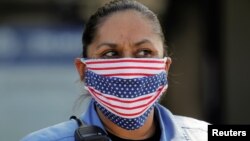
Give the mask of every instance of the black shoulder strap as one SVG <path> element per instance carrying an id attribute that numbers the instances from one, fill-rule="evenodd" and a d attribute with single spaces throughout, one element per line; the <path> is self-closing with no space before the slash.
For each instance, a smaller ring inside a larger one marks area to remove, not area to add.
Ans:
<path id="1" fill-rule="evenodd" d="M 100 128 L 100 127 L 92 125 L 88 126 L 78 118 L 74 115 L 70 117 L 70 121 L 72 119 L 74 119 L 77 123 L 79 127 L 75 130 L 74 138 L 75 136 L 75 141 L 108 141 L 110 140 L 106 133 L 105 132 L 105 131 Z"/>
<path id="2" fill-rule="evenodd" d="M 70 118 L 70 121 L 72 119 L 76 120 L 77 123 L 79 127 L 86 125 L 78 118 L 74 115 L 73 114 Z"/>

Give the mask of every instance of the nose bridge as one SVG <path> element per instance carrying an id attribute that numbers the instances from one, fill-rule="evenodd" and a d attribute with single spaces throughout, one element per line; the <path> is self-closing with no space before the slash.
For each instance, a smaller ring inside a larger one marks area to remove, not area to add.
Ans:
<path id="1" fill-rule="evenodd" d="M 134 57 L 133 54 L 133 47 L 129 44 L 125 44 L 122 49 L 122 54 L 121 54 L 123 58 L 133 58 Z"/>
<path id="2" fill-rule="evenodd" d="M 133 58 L 133 54 L 129 51 L 128 50 L 124 50 L 122 56 L 124 58 Z"/>

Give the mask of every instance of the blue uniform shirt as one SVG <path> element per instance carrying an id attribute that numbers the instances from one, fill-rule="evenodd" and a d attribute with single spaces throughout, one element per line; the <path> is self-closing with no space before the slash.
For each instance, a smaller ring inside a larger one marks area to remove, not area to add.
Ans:
<path id="1" fill-rule="evenodd" d="M 207 128 L 208 123 L 198 120 L 191 118 L 180 116 L 175 116 L 168 110 L 164 107 L 159 104 L 156 104 L 157 115 L 156 117 L 159 122 L 161 133 L 161 137 L 160 141 L 202 141 L 207 140 Z M 25 137 L 20 141 L 75 141 L 74 133 L 78 126 L 75 120 L 71 120 L 49 127 L 48 127 L 32 133 Z M 95 125 L 100 127 L 104 130 L 104 127 L 99 118 L 95 109 L 93 100 L 92 99 L 87 110 L 80 118 L 88 125 Z"/>

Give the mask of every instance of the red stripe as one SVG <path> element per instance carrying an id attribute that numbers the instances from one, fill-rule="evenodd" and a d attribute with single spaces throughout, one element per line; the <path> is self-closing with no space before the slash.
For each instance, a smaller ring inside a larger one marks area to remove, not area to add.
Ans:
<path id="1" fill-rule="evenodd" d="M 115 110 L 113 110 L 114 112 L 120 115 L 128 117 L 133 116 L 139 115 L 148 109 L 148 107 L 147 107 L 144 109 L 140 112 L 139 112 L 132 114 L 127 114 L 121 113 Z M 111 109 L 112 109 L 112 108 L 111 107 Z"/>
<path id="2" fill-rule="evenodd" d="M 100 93 L 95 91 L 95 89 L 89 87 L 89 89 L 95 93 L 96 94 L 104 97 L 110 100 L 112 100 L 125 103 L 131 103 L 140 101 L 145 100 L 151 97 L 153 96 L 149 96 L 141 98 L 134 100 L 130 101 L 132 100 L 122 100 L 118 98 L 115 98 L 107 97 Z M 158 89 L 157 91 L 159 91 Z"/>
<path id="3" fill-rule="evenodd" d="M 130 110 L 145 107 L 143 106 L 148 105 L 148 103 L 146 104 L 141 105 L 133 107 L 123 107 L 111 104 L 103 100 L 98 97 L 95 97 L 98 99 L 110 107 L 122 109 L 126 110 Z M 96 93 L 93 91 L 92 92 L 95 96 Z"/>
<path id="4" fill-rule="evenodd" d="M 115 74 L 101 74 L 104 76 L 151 76 L 155 74 L 138 73 L 117 73 Z"/>
<path id="5" fill-rule="evenodd" d="M 111 63 L 115 63 L 128 62 L 132 63 L 136 62 L 141 63 L 164 63 L 164 61 L 154 60 L 135 60 L 131 59 L 125 60 L 118 60 L 120 59 L 116 60 L 108 60 L 108 58 L 106 62 L 106 60 L 104 61 L 98 61 L 96 60 L 92 62 L 91 61 L 87 62 L 89 61 L 86 61 L 86 64 L 96 64 Z"/>
<path id="6" fill-rule="evenodd" d="M 90 67 L 87 69 L 96 70 L 105 70 L 120 69 L 145 69 L 156 70 L 160 70 L 165 68 L 163 67 L 141 67 L 131 66 L 125 67 L 127 66 L 123 67 L 115 67 L 101 68 L 96 68 Z"/>
<path id="7" fill-rule="evenodd" d="M 114 107 L 127 110 L 134 109 L 135 109 L 135 107 L 131 108 L 133 107 L 129 108 L 123 107 L 113 105 L 104 101 L 99 98 L 95 96 L 95 92 L 93 91 L 91 91 L 94 96 L 101 101 L 107 105 L 108 105 L 108 109 L 109 108 L 116 113 L 117 113 L 124 116 L 133 116 L 143 113 L 147 108 L 147 107 L 141 111 L 136 113 L 130 114 L 121 113 L 111 107 Z M 159 97 L 161 90 L 162 92 L 163 87 L 158 90 L 159 91 L 157 95 L 150 101 L 146 104 L 140 106 L 136 106 L 140 108 L 141 107 L 145 105 L 149 105 L 151 103 L 157 98 L 158 98 L 158 95 Z"/>

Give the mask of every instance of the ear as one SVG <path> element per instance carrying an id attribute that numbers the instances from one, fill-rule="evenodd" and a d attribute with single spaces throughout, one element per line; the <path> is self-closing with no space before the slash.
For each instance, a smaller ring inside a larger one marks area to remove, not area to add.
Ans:
<path id="1" fill-rule="evenodd" d="M 172 59 L 169 57 L 167 57 L 167 59 L 165 63 L 166 63 L 165 69 L 167 73 L 169 71 L 171 63 L 172 63 Z"/>
<path id="2" fill-rule="evenodd" d="M 75 62 L 75 66 L 77 70 L 81 80 L 82 82 L 84 80 L 85 74 L 86 65 L 85 64 L 81 62 L 80 58 L 76 58 L 74 64 Z"/>

